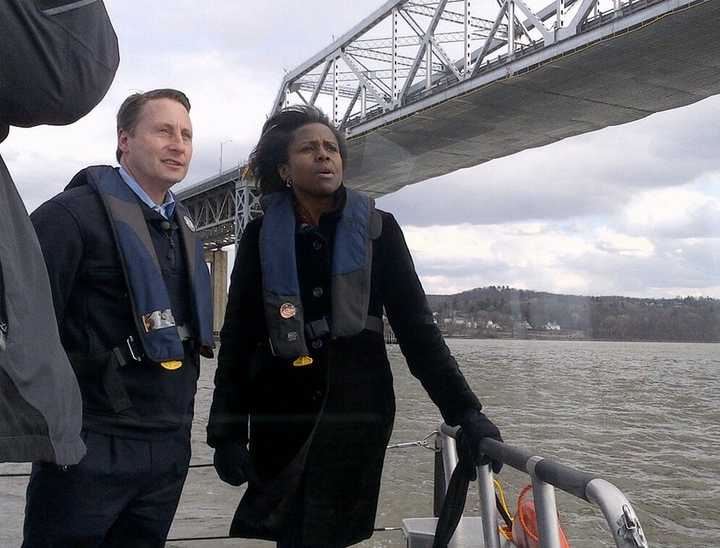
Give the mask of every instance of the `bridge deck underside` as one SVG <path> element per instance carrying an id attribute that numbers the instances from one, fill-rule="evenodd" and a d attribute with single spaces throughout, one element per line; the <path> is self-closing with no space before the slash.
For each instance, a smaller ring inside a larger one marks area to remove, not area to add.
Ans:
<path id="1" fill-rule="evenodd" d="M 375 195 L 390 193 L 404 186 L 531 148 L 545 145 L 564 138 L 639 119 L 656 112 L 690 104 L 720 92 L 720 1 L 712 1 L 669 15 L 650 24 L 547 61 L 532 70 L 505 78 L 352 139 L 349 143 L 350 162 L 345 174 L 349 185 Z"/>

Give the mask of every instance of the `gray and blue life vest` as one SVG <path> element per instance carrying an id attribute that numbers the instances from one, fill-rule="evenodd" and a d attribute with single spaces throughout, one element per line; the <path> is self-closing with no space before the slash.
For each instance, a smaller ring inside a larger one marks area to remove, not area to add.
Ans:
<path id="1" fill-rule="evenodd" d="M 172 312 L 170 299 L 144 214 L 135 195 L 123 180 L 115 168 L 103 167 L 94 169 L 94 176 L 87 178 L 88 183 L 100 196 L 109 218 L 128 286 L 135 325 L 145 357 L 154 362 L 181 361 L 184 357 L 184 349 Z M 198 344 L 202 347 L 213 348 L 212 324 L 211 289 L 209 273 L 204 260 L 204 253 L 201 240 L 194 235 L 186 221 L 179 224 L 190 280 L 193 316 Z M 180 203 L 176 203 L 176 215 L 189 219 L 187 211 Z"/>
<path id="2" fill-rule="evenodd" d="M 313 336 L 305 322 L 297 270 L 295 240 L 297 226 L 292 192 L 282 191 L 263 196 L 262 203 L 264 214 L 259 243 L 263 285 L 264 311 L 273 355 L 291 360 L 308 354 L 307 338 Z M 346 189 L 346 202 L 336 229 L 331 268 L 331 316 L 326 320 L 330 337 L 350 337 L 369 327 L 381 332 L 382 320 L 368 316 L 371 285 L 372 257 L 372 240 L 378 238 L 382 229 L 382 218 L 375 209 L 374 200 L 350 189 Z"/>

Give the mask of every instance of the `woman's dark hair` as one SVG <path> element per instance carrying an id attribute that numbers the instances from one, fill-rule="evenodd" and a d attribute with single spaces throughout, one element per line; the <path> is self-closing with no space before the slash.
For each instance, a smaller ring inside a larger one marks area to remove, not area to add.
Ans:
<path id="1" fill-rule="evenodd" d="M 326 125 L 333 133 L 338 143 L 343 164 L 347 163 L 347 146 L 344 136 L 318 107 L 308 105 L 295 105 L 284 108 L 273 115 L 265 122 L 260 139 L 250 155 L 247 169 L 254 177 L 262 195 L 286 189 L 285 183 L 280 177 L 278 171 L 279 166 L 288 162 L 288 150 L 294 131 L 303 126 L 313 123 L 320 123 Z"/>

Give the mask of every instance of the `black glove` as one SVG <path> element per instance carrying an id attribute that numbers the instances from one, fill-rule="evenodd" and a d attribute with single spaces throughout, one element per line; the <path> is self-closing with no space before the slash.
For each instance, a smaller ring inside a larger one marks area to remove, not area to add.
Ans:
<path id="1" fill-rule="evenodd" d="M 492 469 L 495 474 L 499 473 L 502 468 L 502 462 L 498 461 L 493 461 L 484 455 L 481 457 L 479 450 L 479 443 L 484 438 L 491 438 L 501 442 L 503 441 L 498 427 L 483 413 L 479 411 L 473 410 L 464 416 L 460 423 L 461 429 L 458 441 L 459 449 L 466 458 L 470 458 L 473 463 L 471 480 L 474 481 L 476 477 L 475 467 L 481 465 L 491 463 Z"/>
<path id="2" fill-rule="evenodd" d="M 213 464 L 220 479 L 229 484 L 235 486 L 239 486 L 249 480 L 255 480 L 255 476 L 249 452 L 243 444 L 236 442 L 226 442 L 216 446 L 213 460 Z"/>

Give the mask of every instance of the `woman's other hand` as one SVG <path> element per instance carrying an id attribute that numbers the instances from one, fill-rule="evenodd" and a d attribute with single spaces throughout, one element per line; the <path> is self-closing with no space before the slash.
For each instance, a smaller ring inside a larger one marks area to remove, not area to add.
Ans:
<path id="1" fill-rule="evenodd" d="M 502 467 L 502 462 L 498 461 L 493 461 L 486 457 L 481 458 L 479 450 L 479 443 L 484 438 L 491 438 L 501 442 L 503 441 L 499 429 L 482 411 L 473 410 L 465 415 L 459 424 L 462 428 L 459 441 L 459 450 L 467 452 L 475 466 L 491 463 L 494 474 L 499 473 Z"/>
<path id="2" fill-rule="evenodd" d="M 255 476 L 249 452 L 245 446 L 237 442 L 227 442 L 216 446 L 213 460 L 213 464 L 219 477 L 222 481 L 234 486 L 239 486 L 250 480 L 255 480 Z"/>

